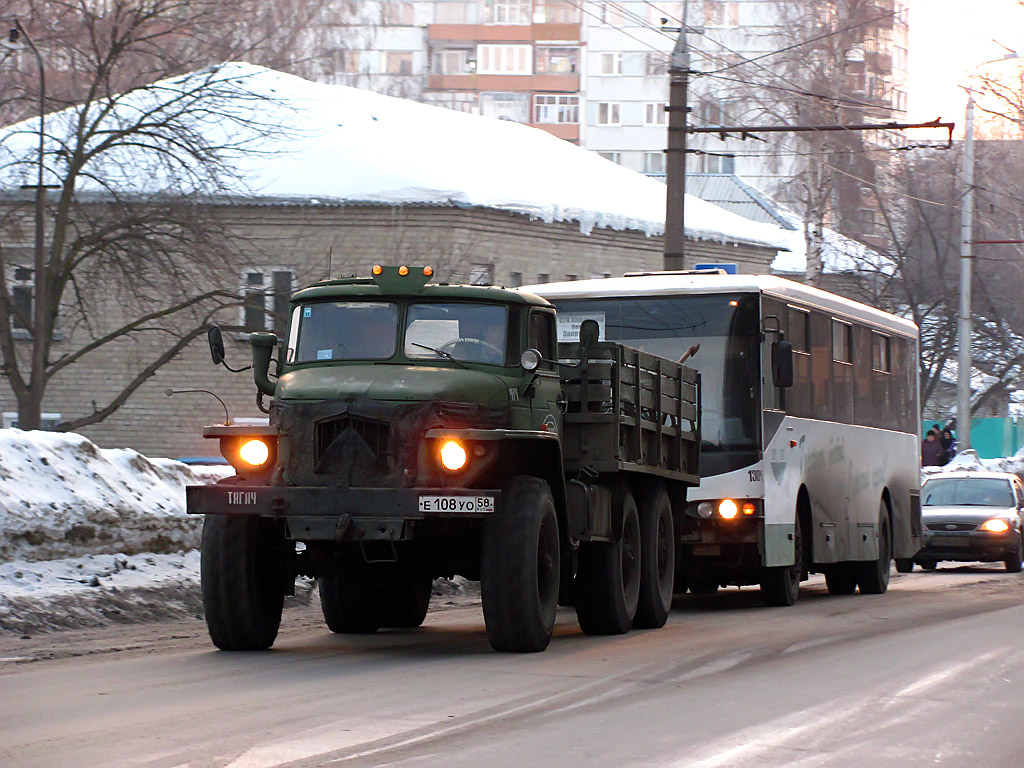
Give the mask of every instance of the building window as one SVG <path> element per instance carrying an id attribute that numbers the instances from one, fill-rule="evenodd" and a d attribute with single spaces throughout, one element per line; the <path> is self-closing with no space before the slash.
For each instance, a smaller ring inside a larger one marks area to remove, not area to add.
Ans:
<path id="1" fill-rule="evenodd" d="M 872 368 L 876 371 L 887 373 L 891 373 L 891 339 L 887 336 L 872 331 Z"/>
<path id="2" fill-rule="evenodd" d="M 852 326 L 847 323 L 833 319 L 832 324 L 832 339 L 833 361 L 844 363 L 852 363 Z"/>
<path id="3" fill-rule="evenodd" d="M 532 0 L 486 0 L 485 11 L 485 24 L 493 24 L 524 25 L 532 23 Z"/>
<path id="4" fill-rule="evenodd" d="M 567 94 L 539 94 L 534 97 L 535 110 L 534 123 L 553 124 L 579 124 L 579 96 Z"/>
<path id="5" fill-rule="evenodd" d="M 724 125 L 723 121 L 724 113 L 723 106 L 720 102 L 716 102 L 709 99 L 704 99 L 699 103 L 698 110 L 699 119 L 706 125 L 715 126 Z"/>
<path id="6" fill-rule="evenodd" d="M 384 52 L 385 60 L 384 72 L 388 74 L 409 75 L 413 74 L 413 53 L 404 51 L 390 51 Z"/>
<path id="7" fill-rule="evenodd" d="M 410 2 L 399 2 L 395 0 L 390 0 L 387 2 L 382 3 L 382 23 L 385 25 L 397 25 L 410 26 L 414 24 L 414 3 Z"/>
<path id="8" fill-rule="evenodd" d="M 622 74 L 622 53 L 600 53 L 600 66 L 599 70 L 601 75 L 617 75 Z"/>
<path id="9" fill-rule="evenodd" d="M 657 2 L 646 3 L 646 8 L 647 20 L 650 25 L 656 28 L 663 26 L 678 26 L 681 24 L 683 15 L 683 3 L 678 1 L 666 2 L 660 0 Z M 662 19 L 666 20 L 667 24 L 662 25 Z"/>
<path id="10" fill-rule="evenodd" d="M 645 54 L 645 74 L 648 76 L 659 76 L 668 74 L 670 54 L 658 52 L 649 52 Z"/>
<path id="11" fill-rule="evenodd" d="M 620 103 L 616 102 L 599 102 L 597 105 L 597 125 L 620 125 Z"/>
<path id="12" fill-rule="evenodd" d="M 469 49 L 447 49 L 443 50 L 435 50 L 432 55 L 432 72 L 439 74 L 467 74 L 472 72 L 473 68 L 470 63 L 473 58 L 473 51 Z"/>
<path id="13" fill-rule="evenodd" d="M 568 281 L 577 281 L 579 278 L 578 274 L 574 274 L 570 273 L 565 275 L 565 280 Z"/>
<path id="14" fill-rule="evenodd" d="M 653 126 L 663 126 L 667 124 L 667 119 L 666 104 L 662 103 L 646 103 L 644 107 L 644 125 Z"/>
<path id="15" fill-rule="evenodd" d="M 704 0 L 704 20 L 706 26 L 739 26 L 739 3 L 720 0 Z"/>
<path id="16" fill-rule="evenodd" d="M 550 282 L 550 273 L 538 273 L 537 280 L 537 284 L 544 284 Z"/>
<path id="17" fill-rule="evenodd" d="M 471 264 L 469 275 L 469 283 L 472 285 L 493 285 L 494 279 L 494 264 Z"/>
<path id="18" fill-rule="evenodd" d="M 621 157 L 621 153 L 616 151 L 605 151 L 601 152 L 598 152 L 599 156 L 614 163 L 619 164 Z"/>
<path id="19" fill-rule="evenodd" d="M 532 47 L 527 45 L 480 44 L 477 50 L 478 74 L 508 74 L 527 75 L 532 74 Z"/>
<path id="20" fill-rule="evenodd" d="M 538 46 L 536 50 L 536 74 L 569 74 L 578 72 L 578 65 L 579 49 L 575 47 L 560 47 Z"/>
<path id="21" fill-rule="evenodd" d="M 480 111 L 483 116 L 492 117 L 522 123 L 528 123 L 530 115 L 530 94 L 511 92 L 485 92 L 480 94 Z"/>
<path id="22" fill-rule="evenodd" d="M 254 268 L 246 271 L 243 275 L 242 291 L 243 295 L 242 318 L 243 328 L 247 331 L 259 331 L 272 330 L 280 336 L 284 334 L 288 318 L 289 300 L 293 291 L 293 274 L 290 270 L 270 268 Z"/>
<path id="23" fill-rule="evenodd" d="M 41 430 L 51 431 L 56 429 L 57 425 L 62 421 L 62 413 L 44 412 L 40 414 L 41 418 L 40 423 Z M 16 412 L 2 412 L 2 424 L 3 428 L 19 428 L 19 414 Z"/>
<path id="24" fill-rule="evenodd" d="M 509 280 L 509 287 L 513 288 L 517 288 L 523 286 L 523 274 L 520 272 L 511 272 Z"/>
<path id="25" fill-rule="evenodd" d="M 563 24 L 574 24 L 580 21 L 580 11 L 578 5 L 571 0 L 535 0 L 534 11 L 534 23 Z"/>
<path id="26" fill-rule="evenodd" d="M 469 2 L 447 2 L 437 1 L 434 6 L 434 23 L 441 24 L 456 24 L 467 23 L 469 19 L 467 11 L 470 6 Z"/>
<path id="27" fill-rule="evenodd" d="M 618 3 L 608 2 L 601 2 L 599 10 L 599 17 L 602 23 L 611 26 L 620 27 L 624 25 L 624 18 L 622 8 Z"/>
<path id="28" fill-rule="evenodd" d="M 703 154 L 696 157 L 696 169 L 692 169 L 699 173 L 714 174 L 731 174 L 735 172 L 735 157 L 730 155 Z"/>
<path id="29" fill-rule="evenodd" d="M 428 92 L 423 95 L 423 102 L 430 104 L 468 113 L 476 114 L 480 113 L 478 94 L 470 92 Z"/>
<path id="30" fill-rule="evenodd" d="M 665 174 L 665 156 L 664 152 L 659 151 L 657 152 L 644 152 L 644 172 L 650 174 Z"/>
<path id="31" fill-rule="evenodd" d="M 34 272 L 32 268 L 18 266 L 13 268 L 13 274 L 10 280 L 12 308 L 12 329 L 26 331 L 32 326 L 34 309 Z"/>

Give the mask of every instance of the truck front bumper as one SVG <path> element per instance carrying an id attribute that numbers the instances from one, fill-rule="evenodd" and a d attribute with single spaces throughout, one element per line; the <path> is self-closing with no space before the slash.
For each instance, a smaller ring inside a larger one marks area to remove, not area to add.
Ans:
<path id="1" fill-rule="evenodd" d="M 411 488 L 350 488 L 274 486 L 213 485 L 186 487 L 186 509 L 188 514 L 205 515 L 245 515 L 284 520 L 289 538 L 297 540 L 313 540 L 343 542 L 374 540 L 397 541 L 411 539 L 416 521 L 443 519 L 484 519 L 491 516 L 500 508 L 501 491 L 494 489 Z"/>

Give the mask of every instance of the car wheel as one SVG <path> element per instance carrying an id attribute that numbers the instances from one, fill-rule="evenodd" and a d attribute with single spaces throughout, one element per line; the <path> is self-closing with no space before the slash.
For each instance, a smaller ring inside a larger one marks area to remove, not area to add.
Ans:
<path id="1" fill-rule="evenodd" d="M 1014 552 L 1003 561 L 1007 572 L 1016 573 L 1021 572 L 1024 567 L 1024 542 L 1018 538 L 1017 546 Z"/>
<path id="2" fill-rule="evenodd" d="M 895 558 L 896 569 L 898 573 L 912 573 L 914 566 L 914 560 L 911 558 Z"/>

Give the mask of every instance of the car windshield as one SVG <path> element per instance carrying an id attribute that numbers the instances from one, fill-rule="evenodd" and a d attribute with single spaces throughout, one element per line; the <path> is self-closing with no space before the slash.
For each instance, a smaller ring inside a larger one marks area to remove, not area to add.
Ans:
<path id="1" fill-rule="evenodd" d="M 1010 483 L 1006 480 L 995 478 L 980 478 L 961 477 L 957 478 L 936 478 L 926 481 L 922 488 L 922 506 L 976 506 L 1009 507 L 1014 505 L 1013 495 Z"/>
<path id="2" fill-rule="evenodd" d="M 450 358 L 459 361 L 504 365 L 506 358 L 507 310 L 504 306 L 464 303 L 421 303 L 410 305 L 406 318 L 405 355 L 412 359 L 439 359 Z"/>
<path id="3" fill-rule="evenodd" d="M 395 303 L 362 301 L 322 302 L 298 306 L 294 309 L 286 359 L 288 363 L 347 360 L 378 360 L 393 357 L 397 344 L 398 309 Z"/>

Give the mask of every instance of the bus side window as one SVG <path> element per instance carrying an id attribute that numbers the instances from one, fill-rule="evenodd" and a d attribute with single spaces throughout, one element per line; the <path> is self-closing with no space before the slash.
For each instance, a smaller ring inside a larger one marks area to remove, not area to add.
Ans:
<path id="1" fill-rule="evenodd" d="M 555 360 L 555 340 L 554 319 L 553 315 L 547 312 L 535 310 L 530 314 L 528 347 L 538 350 L 544 360 Z M 552 364 L 542 363 L 542 367 L 550 369 Z"/>

